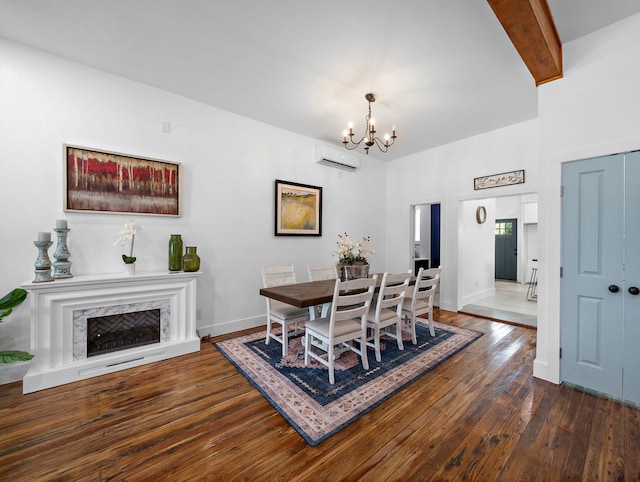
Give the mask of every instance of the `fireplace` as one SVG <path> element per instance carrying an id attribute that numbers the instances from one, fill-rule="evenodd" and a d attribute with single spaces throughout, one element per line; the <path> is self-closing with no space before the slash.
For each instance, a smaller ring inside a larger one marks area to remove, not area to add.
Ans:
<path id="1" fill-rule="evenodd" d="M 48 283 L 26 283 L 21 286 L 28 290 L 31 309 L 31 351 L 35 356 L 23 381 L 23 392 L 27 393 L 189 353 L 200 350 L 200 342 L 196 333 L 196 281 L 200 273 L 166 273 L 141 273 L 134 276 L 113 275 L 91 276 L 77 276 Z"/>
<path id="2" fill-rule="evenodd" d="M 154 309 L 120 314 L 94 317 L 87 319 L 87 357 L 123 350 L 160 342 L 160 309 Z"/>

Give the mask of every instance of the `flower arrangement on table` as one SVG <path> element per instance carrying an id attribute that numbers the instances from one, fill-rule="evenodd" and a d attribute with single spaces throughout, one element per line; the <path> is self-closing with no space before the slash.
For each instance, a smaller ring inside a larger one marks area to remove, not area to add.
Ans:
<path id="1" fill-rule="evenodd" d="M 367 259 L 367 255 L 374 255 L 375 251 L 369 247 L 370 237 L 363 237 L 355 244 L 352 242 L 346 233 L 343 234 L 339 234 L 337 243 L 338 247 L 338 251 L 334 254 L 338 256 L 340 265 L 361 265 L 368 264 Z"/>
<path id="2" fill-rule="evenodd" d="M 130 245 L 129 255 L 123 254 L 122 258 L 125 264 L 131 264 L 135 263 L 136 259 L 133 255 L 133 251 L 136 232 L 141 229 L 140 225 L 133 220 L 129 220 L 124 226 L 123 230 L 118 233 L 116 241 L 113 246 L 123 246 Z"/>

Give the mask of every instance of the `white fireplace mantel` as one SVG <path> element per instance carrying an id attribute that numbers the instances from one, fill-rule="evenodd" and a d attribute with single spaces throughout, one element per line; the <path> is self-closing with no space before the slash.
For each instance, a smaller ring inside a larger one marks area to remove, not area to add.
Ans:
<path id="1" fill-rule="evenodd" d="M 197 351 L 200 349 L 200 341 L 196 333 L 196 279 L 202 273 L 142 273 L 131 276 L 114 274 L 102 275 L 86 275 L 56 280 L 52 282 L 25 283 L 20 286 L 28 291 L 31 309 L 31 351 L 35 356 L 31 361 L 31 366 L 23 381 L 23 393 L 28 393 Z M 126 312 L 136 306 L 145 307 L 161 303 L 165 319 L 161 321 L 163 333 L 159 343 L 130 348 L 87 358 L 86 353 L 74 348 L 79 338 L 86 335 L 86 330 L 74 325 L 74 312 L 82 313 L 88 310 L 103 310 L 110 313 L 120 310 Z"/>

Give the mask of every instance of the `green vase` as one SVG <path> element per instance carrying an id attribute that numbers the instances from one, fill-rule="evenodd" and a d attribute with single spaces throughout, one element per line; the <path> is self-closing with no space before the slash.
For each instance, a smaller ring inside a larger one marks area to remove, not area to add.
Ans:
<path id="1" fill-rule="evenodd" d="M 182 259 L 183 271 L 188 272 L 195 272 L 199 270 L 200 266 L 200 258 L 197 252 L 197 247 L 191 246 L 186 246 L 186 252 Z"/>
<path id="2" fill-rule="evenodd" d="M 169 242 L 168 269 L 172 272 L 177 272 L 182 270 L 183 242 L 180 234 L 171 234 Z"/>

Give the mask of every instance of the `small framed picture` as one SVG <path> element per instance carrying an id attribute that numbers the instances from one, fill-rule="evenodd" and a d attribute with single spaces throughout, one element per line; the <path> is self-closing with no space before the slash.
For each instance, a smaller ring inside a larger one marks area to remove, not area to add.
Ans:
<path id="1" fill-rule="evenodd" d="M 137 214 L 171 216 L 180 216 L 181 212 L 182 176 L 180 163 L 168 161 L 76 146 L 64 144 L 63 148 L 64 168 L 64 211 Z"/>
<path id="2" fill-rule="evenodd" d="M 275 180 L 275 236 L 321 236 L 322 226 L 322 187 L 314 186 L 279 180 Z"/>

